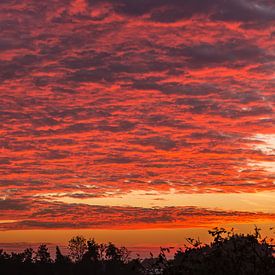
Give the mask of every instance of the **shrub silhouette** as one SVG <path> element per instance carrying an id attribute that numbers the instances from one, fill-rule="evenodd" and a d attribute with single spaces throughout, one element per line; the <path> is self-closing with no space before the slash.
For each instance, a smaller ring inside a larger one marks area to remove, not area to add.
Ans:
<path id="1" fill-rule="evenodd" d="M 20 253 L 14 253 L 9 254 L 0 249 L 0 274 L 7 275 L 147 275 L 152 274 L 175 275 L 202 275 L 206 274 L 217 275 L 275 275 L 274 247 L 271 240 L 261 239 L 260 230 L 256 226 L 254 234 L 236 234 L 233 229 L 228 231 L 223 228 L 215 228 L 208 233 L 213 237 L 213 241 L 209 244 L 203 244 L 198 240 L 187 238 L 188 245 L 176 252 L 173 259 L 167 259 L 166 255 L 170 252 L 170 248 L 161 248 L 159 256 L 156 258 L 144 259 L 143 262 L 140 258 L 130 259 L 130 252 L 124 247 L 117 248 L 112 242 L 105 244 L 99 244 L 93 239 L 86 240 L 83 236 L 77 236 L 71 239 L 68 244 L 69 256 L 63 255 L 59 247 L 56 247 L 55 260 L 52 259 L 45 244 L 41 244 L 35 253 L 34 249 L 28 248 Z"/>
<path id="2" fill-rule="evenodd" d="M 178 250 L 174 257 L 173 261 L 166 261 L 166 266 L 164 274 L 218 274 L 222 275 L 243 274 L 256 274 L 260 275 L 269 274 L 275 274 L 274 250 L 274 246 L 270 243 L 268 243 L 267 239 L 260 240 L 260 230 L 256 226 L 254 234 L 236 234 L 233 229 L 229 232 L 223 228 L 216 228 L 208 231 L 214 238 L 213 242 L 208 245 L 203 245 L 198 241 L 192 239 L 188 239 L 191 246 L 186 247 L 185 250 Z"/>

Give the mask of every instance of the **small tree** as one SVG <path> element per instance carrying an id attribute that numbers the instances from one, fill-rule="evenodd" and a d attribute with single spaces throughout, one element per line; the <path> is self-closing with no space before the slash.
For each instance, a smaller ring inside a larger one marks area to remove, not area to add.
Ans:
<path id="1" fill-rule="evenodd" d="M 94 239 L 87 241 L 87 250 L 83 256 L 83 261 L 91 261 L 96 262 L 100 260 L 100 245 L 96 243 Z"/>
<path id="2" fill-rule="evenodd" d="M 33 261 L 34 250 L 31 248 L 26 248 L 23 253 L 23 262 L 26 263 L 31 264 Z"/>
<path id="3" fill-rule="evenodd" d="M 65 264 L 70 263 L 70 260 L 68 256 L 65 256 L 62 254 L 60 249 L 59 246 L 56 246 L 56 252 L 55 263 L 58 264 Z"/>
<path id="4" fill-rule="evenodd" d="M 8 261 L 9 259 L 10 261 L 10 255 L 6 253 L 3 249 L 0 249 L 0 264 Z"/>
<path id="5" fill-rule="evenodd" d="M 50 254 L 48 251 L 48 249 L 46 245 L 45 244 L 41 244 L 38 248 L 37 253 L 36 251 L 35 261 L 36 263 L 47 264 L 51 263 L 52 262 Z"/>
<path id="6" fill-rule="evenodd" d="M 24 255 L 22 254 L 24 253 L 16 253 L 12 252 L 10 256 L 10 260 L 12 263 L 17 264 L 23 262 Z"/>
<path id="7" fill-rule="evenodd" d="M 124 247 L 118 248 L 112 243 L 110 241 L 106 247 L 105 254 L 106 252 L 106 259 L 110 260 L 111 261 L 116 261 L 126 263 L 129 258 L 130 252 Z"/>
<path id="8" fill-rule="evenodd" d="M 87 249 L 86 239 L 82 236 L 76 236 L 69 240 L 68 248 L 69 250 L 69 254 L 71 258 L 74 262 L 80 262 L 83 258 L 83 256 Z"/>

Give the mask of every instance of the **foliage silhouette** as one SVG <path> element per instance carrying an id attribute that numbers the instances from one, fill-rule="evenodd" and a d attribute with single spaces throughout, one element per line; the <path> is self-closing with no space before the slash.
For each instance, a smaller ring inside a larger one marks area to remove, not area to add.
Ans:
<path id="1" fill-rule="evenodd" d="M 236 234 L 232 228 L 229 232 L 223 228 L 216 228 L 208 231 L 214 238 L 213 242 L 208 245 L 203 245 L 199 240 L 189 239 L 189 243 L 192 246 L 185 247 L 185 250 L 178 250 L 174 257 L 173 261 L 166 261 L 166 266 L 164 274 L 171 274 L 175 275 L 180 274 L 215 274 L 219 275 L 246 274 L 255 274 L 259 275 L 270 274 L 268 275 L 275 274 L 274 247 L 271 240 L 268 242 L 266 238 L 260 240 L 260 230 L 255 226 L 255 233 L 246 235 L 242 234 Z"/>
<path id="2" fill-rule="evenodd" d="M 37 253 L 36 251 L 35 261 L 36 263 L 45 264 L 50 264 L 52 261 L 50 253 L 49 254 L 48 249 L 46 245 L 45 244 L 41 244 L 38 248 Z"/>
<path id="3" fill-rule="evenodd" d="M 144 260 L 139 258 L 131 259 L 129 251 L 124 247 L 119 248 L 110 242 L 107 244 L 99 244 L 93 239 L 86 240 L 83 236 L 77 236 L 71 239 L 68 244 L 69 256 L 63 255 L 59 247 L 56 247 L 55 260 L 51 258 L 47 247 L 44 243 L 39 246 L 36 252 L 29 247 L 20 253 L 14 253 L 9 254 L 0 249 L 0 274 L 7 275 L 150 275 L 156 274 L 171 275 L 202 275 L 206 274 L 217 275 L 275 275 L 274 246 L 271 241 L 266 238 L 261 239 L 260 230 L 256 226 L 254 234 L 236 234 L 233 229 L 228 231 L 223 228 L 216 228 L 209 230 L 209 234 L 213 237 L 213 241 L 209 244 L 203 244 L 198 240 L 187 238 L 188 245 L 176 252 L 173 259 L 168 259 L 166 255 L 170 252 L 170 248 L 160 248 L 160 255 L 156 258 L 152 257 Z"/>
<path id="4" fill-rule="evenodd" d="M 76 263 L 81 261 L 85 252 L 87 248 L 86 239 L 82 236 L 78 236 L 74 237 L 70 240 L 69 241 L 68 248 L 69 246 L 70 255 L 71 259 Z"/>
<path id="5" fill-rule="evenodd" d="M 56 250 L 55 263 L 60 265 L 67 264 L 71 263 L 71 261 L 69 257 L 68 256 L 64 256 L 61 252 L 59 246 L 56 246 Z"/>

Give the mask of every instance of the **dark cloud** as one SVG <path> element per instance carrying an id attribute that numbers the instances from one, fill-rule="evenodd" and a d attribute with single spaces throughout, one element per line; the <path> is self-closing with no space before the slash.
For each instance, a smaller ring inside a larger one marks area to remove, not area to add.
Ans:
<path id="1" fill-rule="evenodd" d="M 172 140 L 168 137 L 162 136 L 155 136 L 151 137 L 142 139 L 137 139 L 131 142 L 144 146 L 152 146 L 156 148 L 156 149 L 167 150 L 171 150 L 177 147 L 176 142 Z"/>
<path id="2" fill-rule="evenodd" d="M 80 193 L 74 193 L 72 194 L 67 194 L 66 196 L 73 198 L 82 199 L 86 199 L 99 197 L 101 195 L 99 194 Z"/>
<path id="3" fill-rule="evenodd" d="M 189 46 L 184 45 L 173 48 L 168 49 L 167 53 L 172 56 L 177 56 L 181 58 L 187 62 L 188 66 L 192 67 L 213 66 L 219 64 L 223 64 L 230 67 L 237 62 L 238 66 L 256 62 L 265 62 L 269 61 L 273 59 L 273 61 L 275 56 L 269 55 L 256 45 L 254 45 L 247 41 L 240 39 L 224 43 L 219 42 L 215 44 L 211 44 L 205 43 Z"/>
<path id="4" fill-rule="evenodd" d="M 96 51 L 90 51 L 86 53 L 85 52 L 82 56 L 74 57 L 67 57 L 66 59 L 62 60 L 61 61 L 61 65 L 62 65 L 68 68 L 75 69 L 82 69 L 94 67 L 99 66 L 103 66 L 105 65 L 107 60 L 106 59 L 110 57 L 110 53 L 105 52 L 101 52 L 97 53 Z"/>
<path id="5" fill-rule="evenodd" d="M 119 132 L 130 131 L 134 129 L 137 123 L 129 121 L 125 120 L 126 121 L 122 120 L 123 121 L 114 121 L 116 122 L 114 123 L 118 125 L 110 125 L 104 123 L 100 123 L 97 128 L 98 130 L 102 131 Z"/>
<path id="6" fill-rule="evenodd" d="M 42 152 L 38 154 L 38 157 L 40 158 L 49 159 L 47 160 L 63 159 L 68 157 L 72 154 L 68 151 L 54 150 L 48 150 L 47 152 L 43 153 Z"/>
<path id="7" fill-rule="evenodd" d="M 29 202 L 25 201 L 22 199 L 0 199 L 0 210 L 3 211 L 15 210 L 16 211 L 23 211 L 31 208 Z"/>
<path id="8" fill-rule="evenodd" d="M 126 164 L 134 162 L 135 160 L 131 158 L 123 156 L 111 156 L 104 158 L 100 159 L 96 159 L 95 162 L 96 163 L 101 163 L 106 164 L 110 163 L 121 164 Z"/>
<path id="9" fill-rule="evenodd" d="M 253 21 L 271 21 L 275 20 L 275 6 L 269 1 L 226 0 L 211 0 L 213 1 L 187 0 L 184 1 L 176 0 L 169 1 L 165 0 L 132 0 L 134 1 L 120 0 L 117 1 L 109 0 L 104 1 L 107 2 L 112 3 L 115 11 L 131 16 L 139 16 L 149 14 L 151 20 L 159 22 L 174 22 L 181 19 L 188 18 L 198 15 L 202 15 L 207 16 L 214 20 L 229 21 L 238 21 L 242 22 Z M 89 0 L 91 6 L 95 5 L 99 1 Z"/>
<path id="10" fill-rule="evenodd" d="M 234 21 L 238 21 L 242 22 L 249 21 L 275 21 L 275 8 L 274 4 L 269 1 L 262 1 L 232 0 L 228 0 L 226 1 L 221 1 L 220 9 L 215 11 L 212 16 L 213 20 Z"/>
<path id="11" fill-rule="evenodd" d="M 43 203 L 38 207 L 45 208 L 36 210 L 30 215 L 26 214 L 19 222 L 0 223 L 0 229 L 4 230 L 11 229 L 47 229 L 70 228 L 105 228 L 108 224 L 108 228 L 122 228 L 126 226 L 129 228 L 139 228 L 145 226 L 149 228 L 159 225 L 163 226 L 180 225 L 184 227 L 189 227 L 191 223 L 193 227 L 208 226 L 214 224 L 218 221 L 223 222 L 237 222 L 240 220 L 248 222 L 252 219 L 257 220 L 265 219 L 270 220 L 275 216 L 272 214 L 256 213 L 251 212 L 231 211 L 214 210 L 189 206 L 183 207 L 144 208 L 138 207 L 124 207 L 92 206 L 84 204 L 65 204 L 57 203 L 46 205 Z M 74 209 L 73 213 L 70 209 Z"/>
<path id="12" fill-rule="evenodd" d="M 35 228 L 41 229 L 41 228 L 45 229 L 49 229 L 68 228 L 79 228 L 79 225 L 75 224 L 72 222 L 63 222 L 45 221 L 26 220 L 24 221 L 22 221 L 15 224 L 13 229 L 23 229 L 28 228 L 37 229 Z M 87 227 L 87 225 L 85 226 L 85 222 L 84 221 L 81 225 L 81 227 L 85 227 L 83 228 Z"/>
<path id="13" fill-rule="evenodd" d="M 167 82 L 165 83 L 157 82 L 153 80 L 136 80 L 135 82 L 134 80 L 132 87 L 139 90 L 157 90 L 169 95 L 169 94 L 188 95 L 192 95 L 196 96 L 201 95 L 216 94 L 220 92 L 218 88 L 214 85 L 209 83 L 192 83 L 183 85 L 183 84 L 176 82 Z"/>
<path id="14" fill-rule="evenodd" d="M 88 82 L 86 83 L 93 82 L 103 82 L 107 81 L 110 82 L 114 80 L 110 70 L 102 68 L 103 69 L 99 68 L 100 69 L 88 70 L 78 70 L 74 72 L 69 74 L 66 80 L 68 81 L 72 81 L 77 83 L 80 82 Z"/>

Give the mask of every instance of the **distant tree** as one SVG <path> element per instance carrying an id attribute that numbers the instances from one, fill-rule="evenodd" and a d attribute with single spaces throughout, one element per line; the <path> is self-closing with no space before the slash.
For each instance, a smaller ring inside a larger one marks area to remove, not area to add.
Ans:
<path id="1" fill-rule="evenodd" d="M 115 261 L 119 260 L 119 253 L 118 249 L 113 243 L 109 242 L 106 248 L 106 259 L 110 260 Z"/>
<path id="2" fill-rule="evenodd" d="M 18 253 L 12 252 L 10 256 L 10 261 L 14 264 L 18 264 L 23 262 L 24 257 L 23 253 Z"/>
<path id="3" fill-rule="evenodd" d="M 100 250 L 101 246 L 100 245 L 96 243 L 94 239 L 87 241 L 87 250 L 84 254 L 83 257 L 83 261 L 87 262 L 88 261 L 96 262 L 100 260 L 100 254 L 101 256 Z"/>
<path id="4" fill-rule="evenodd" d="M 10 259 L 10 255 L 6 253 L 3 249 L 0 249 L 0 263 L 8 261 Z"/>
<path id="5" fill-rule="evenodd" d="M 69 254 L 71 258 L 74 262 L 80 262 L 82 259 L 84 254 L 87 250 L 87 248 L 86 239 L 82 236 L 76 236 L 69 240 L 68 248 L 69 250 Z"/>
<path id="6" fill-rule="evenodd" d="M 105 256 L 106 252 L 106 249 L 107 245 L 103 243 L 102 243 L 100 244 L 99 245 L 98 251 L 99 253 L 99 260 L 102 261 L 106 259 L 106 254 Z"/>
<path id="7" fill-rule="evenodd" d="M 45 244 L 41 244 L 38 248 L 38 249 L 35 256 L 35 261 L 36 263 L 47 264 L 51 263 L 52 261 L 50 254 L 46 245 Z"/>
<path id="8" fill-rule="evenodd" d="M 23 262 L 26 263 L 31 264 L 33 261 L 34 250 L 31 248 L 26 248 L 23 253 Z"/>
<path id="9" fill-rule="evenodd" d="M 130 257 L 130 253 L 131 253 L 127 248 L 123 246 L 124 247 L 120 247 L 119 249 L 120 261 L 124 262 L 122 263 L 127 263 L 129 261 Z"/>
<path id="10" fill-rule="evenodd" d="M 60 249 L 59 246 L 56 246 L 56 252 L 55 263 L 58 264 L 62 264 L 62 265 L 70 263 L 70 259 L 69 257 L 62 254 Z"/>
<path id="11" fill-rule="evenodd" d="M 129 258 L 130 252 L 124 247 L 118 248 L 112 243 L 110 241 L 106 247 L 106 253 L 105 251 L 106 258 L 107 260 L 123 262 L 123 263 L 127 261 Z"/>

